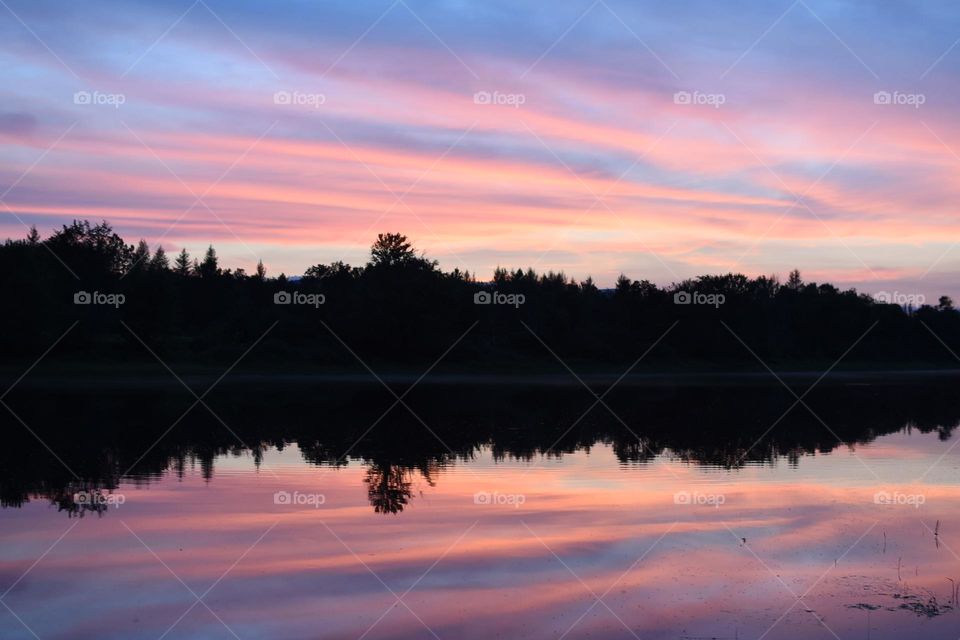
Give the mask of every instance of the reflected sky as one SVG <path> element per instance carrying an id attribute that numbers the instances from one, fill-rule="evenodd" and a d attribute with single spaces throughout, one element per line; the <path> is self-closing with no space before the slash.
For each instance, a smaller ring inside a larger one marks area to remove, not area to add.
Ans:
<path id="1" fill-rule="evenodd" d="M 430 469 L 428 475 L 413 469 L 372 469 L 354 462 L 338 469 L 307 464 L 297 446 L 266 451 L 258 468 L 249 453 L 217 457 L 215 477 L 205 480 L 199 465 L 147 484 L 124 480 L 114 492 L 125 500 L 102 513 L 67 518 L 44 498 L 0 511 L 4 540 L 0 578 L 9 610 L 0 611 L 5 638 L 59 638 L 452 638 L 528 637 L 533 638 L 831 638 L 956 637 L 957 621 L 951 579 L 960 581 L 960 540 L 954 533 L 960 518 L 960 457 L 953 438 L 904 431 L 822 454 L 729 470 L 683 462 L 667 451 L 650 461 L 623 464 L 606 443 L 551 459 L 495 460 L 486 447 L 471 461 Z M 406 503 L 401 513 L 377 513 L 367 493 L 385 477 L 387 485 L 406 485 Z"/>

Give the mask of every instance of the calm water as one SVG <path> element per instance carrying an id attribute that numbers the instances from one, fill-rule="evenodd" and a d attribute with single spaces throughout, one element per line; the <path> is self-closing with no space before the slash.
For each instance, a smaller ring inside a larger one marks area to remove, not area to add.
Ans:
<path id="1" fill-rule="evenodd" d="M 586 638 L 958 638 L 960 623 L 953 580 L 960 580 L 960 471 L 955 400 L 936 391 L 840 388 L 810 396 L 814 414 L 797 410 L 751 447 L 793 400 L 777 390 L 628 391 L 609 400 L 613 414 L 598 406 L 564 435 L 592 401 L 569 391 L 505 397 L 481 389 L 457 399 L 447 390 L 410 397 L 411 413 L 398 406 L 355 446 L 357 439 L 392 402 L 354 394 L 292 394 L 256 412 L 236 393 L 210 399 L 210 412 L 192 412 L 142 459 L 143 452 L 191 403 L 190 398 L 61 398 L 43 403 L 26 393 L 10 404 L 60 458 L 59 462 L 17 423 L 5 422 L 2 522 L 0 635 L 4 638 Z M 98 509 L 83 503 L 84 492 L 100 488 L 106 497 Z M 71 405 L 70 427 L 48 423 Z"/>

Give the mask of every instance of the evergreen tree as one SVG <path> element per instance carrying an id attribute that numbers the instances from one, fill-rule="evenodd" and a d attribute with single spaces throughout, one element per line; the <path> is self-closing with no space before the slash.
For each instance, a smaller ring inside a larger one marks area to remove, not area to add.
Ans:
<path id="1" fill-rule="evenodd" d="M 183 247 L 174 262 L 174 272 L 181 276 L 188 276 L 191 272 L 191 266 L 190 257 L 186 249 Z"/>
<path id="2" fill-rule="evenodd" d="M 151 260 L 149 266 L 150 270 L 156 272 L 165 272 L 169 270 L 169 261 L 162 246 L 159 245 Z"/>
<path id="3" fill-rule="evenodd" d="M 258 260 L 256 271 L 256 279 L 261 280 L 259 281 L 264 281 L 266 277 L 266 270 L 262 260 Z"/>
<path id="4" fill-rule="evenodd" d="M 149 246 L 145 240 L 141 239 L 138 244 L 132 255 L 132 260 L 130 268 L 130 271 L 143 271 L 148 267 L 150 256 L 150 251 Z"/>
<path id="5" fill-rule="evenodd" d="M 199 275 L 204 278 L 212 278 L 220 275 L 220 270 L 218 264 L 218 259 L 214 248 L 211 244 L 207 250 L 203 261 L 198 268 Z"/>

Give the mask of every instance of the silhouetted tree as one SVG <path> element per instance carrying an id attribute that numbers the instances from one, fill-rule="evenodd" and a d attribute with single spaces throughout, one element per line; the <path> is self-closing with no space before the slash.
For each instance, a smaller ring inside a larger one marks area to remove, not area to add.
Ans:
<path id="1" fill-rule="evenodd" d="M 183 247 L 174 262 L 174 270 L 178 275 L 186 277 L 191 274 L 191 262 L 190 257 L 186 249 Z"/>
<path id="2" fill-rule="evenodd" d="M 794 269 L 790 273 L 788 279 L 787 285 L 786 285 L 789 290 L 796 291 L 800 291 L 803 286 L 803 281 L 799 270 Z"/>
<path id="3" fill-rule="evenodd" d="M 395 514 L 402 512 L 412 494 L 411 487 L 412 483 L 408 478 L 410 471 L 398 465 L 372 463 L 367 471 L 364 480 L 368 488 L 368 498 L 376 513 Z"/>
<path id="4" fill-rule="evenodd" d="M 133 250 L 115 233 L 110 225 L 104 221 L 96 225 L 91 225 L 89 221 L 75 221 L 69 225 L 65 225 L 44 242 L 58 258 L 82 276 L 99 277 L 107 275 L 121 275 L 127 272 L 131 264 Z"/>
<path id="5" fill-rule="evenodd" d="M 215 249 L 210 245 L 205 254 L 203 262 L 199 264 L 197 271 L 202 278 L 212 278 L 220 275 L 220 269 L 218 265 L 218 260 Z"/>
<path id="6" fill-rule="evenodd" d="M 143 239 L 141 239 L 138 244 L 132 255 L 130 267 L 131 271 L 143 271 L 147 269 L 149 265 L 150 255 L 150 251 L 148 243 Z"/>
<path id="7" fill-rule="evenodd" d="M 152 272 L 165 272 L 169 271 L 169 261 L 162 246 L 159 246 L 151 259 L 149 267 Z"/>
<path id="8" fill-rule="evenodd" d="M 407 242 L 406 236 L 399 234 L 386 233 L 388 234 L 378 234 L 377 240 L 371 247 L 371 263 L 375 265 L 384 265 L 389 266 L 402 263 L 416 256 L 413 250 L 411 243 Z"/>
<path id="9" fill-rule="evenodd" d="M 406 236 L 398 233 L 388 233 L 386 234 L 378 234 L 376 242 L 371 247 L 371 265 L 378 267 L 389 267 L 407 265 L 418 259 L 416 253 Z"/>

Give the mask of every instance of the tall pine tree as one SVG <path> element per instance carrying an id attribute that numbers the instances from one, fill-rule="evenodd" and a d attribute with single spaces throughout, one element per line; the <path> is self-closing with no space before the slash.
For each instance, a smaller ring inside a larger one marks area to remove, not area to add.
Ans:
<path id="1" fill-rule="evenodd" d="M 158 272 L 165 272 L 169 270 L 169 261 L 161 244 L 157 249 L 150 261 L 149 267 L 151 271 Z"/>
<path id="2" fill-rule="evenodd" d="M 186 249 L 183 247 L 174 262 L 174 272 L 181 276 L 189 276 L 191 272 L 191 264 L 190 257 Z"/>

